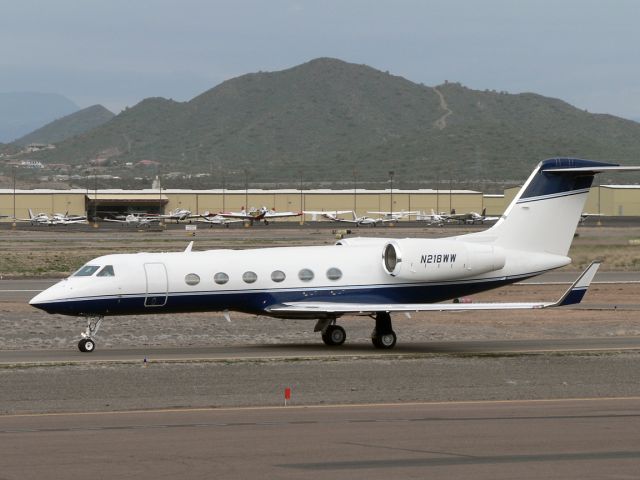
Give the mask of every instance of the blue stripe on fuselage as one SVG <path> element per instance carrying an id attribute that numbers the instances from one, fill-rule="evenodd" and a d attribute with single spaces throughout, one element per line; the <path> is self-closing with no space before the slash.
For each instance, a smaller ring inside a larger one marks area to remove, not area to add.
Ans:
<path id="1" fill-rule="evenodd" d="M 119 315 L 161 313 L 184 313 L 202 311 L 220 311 L 225 310 L 238 311 L 253 314 L 269 314 L 266 308 L 283 303 L 309 301 L 351 303 L 394 303 L 399 304 L 422 303 L 433 303 L 473 294 L 516 282 L 533 275 L 504 278 L 505 277 L 465 283 L 404 285 L 400 286 L 366 286 L 351 288 L 290 290 L 269 290 L 222 292 L 208 292 L 168 294 L 165 306 L 145 306 L 145 295 L 111 296 L 64 300 L 32 305 L 49 313 L 86 316 L 97 315 Z"/>

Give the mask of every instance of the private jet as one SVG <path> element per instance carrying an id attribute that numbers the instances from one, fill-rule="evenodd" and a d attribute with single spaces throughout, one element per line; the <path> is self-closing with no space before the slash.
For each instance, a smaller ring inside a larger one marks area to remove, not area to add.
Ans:
<path id="1" fill-rule="evenodd" d="M 640 168 L 571 158 L 552 158 L 539 163 L 499 220 L 487 230 L 446 238 L 349 238 L 328 246 L 307 246 L 229 250 L 192 251 L 192 242 L 183 252 L 120 254 L 101 256 L 90 261 L 70 276 L 32 298 L 29 304 L 48 313 L 87 317 L 87 326 L 77 347 L 83 352 L 95 351 L 96 336 L 104 317 L 116 315 L 198 312 L 222 312 L 227 317 L 231 311 L 288 319 L 309 319 L 326 345 L 337 346 L 345 343 L 346 331 L 336 322 L 346 315 L 364 315 L 373 318 L 372 344 L 377 348 L 388 349 L 395 347 L 397 337 L 392 325 L 391 314 L 397 312 L 535 309 L 553 308 L 580 303 L 600 263 L 594 261 L 559 299 L 549 302 L 489 303 L 450 303 L 454 299 L 511 284 L 571 264 L 567 255 L 595 173 L 636 169 Z"/>

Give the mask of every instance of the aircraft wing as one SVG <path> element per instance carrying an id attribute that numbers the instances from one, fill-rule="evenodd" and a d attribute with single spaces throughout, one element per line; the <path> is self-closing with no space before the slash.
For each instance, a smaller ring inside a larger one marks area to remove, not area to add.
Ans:
<path id="1" fill-rule="evenodd" d="M 347 313 L 362 314 L 380 312 L 452 311 L 479 310 L 538 309 L 570 305 L 580 303 L 596 273 L 600 265 L 601 261 L 594 261 L 578 278 L 564 294 L 555 302 L 480 303 L 435 303 L 419 304 L 367 303 L 313 302 L 288 302 L 268 308 L 269 313 L 309 314 L 313 313 L 336 314 L 343 314 Z"/>
<path id="2" fill-rule="evenodd" d="M 255 216 L 248 213 L 238 212 L 224 212 L 217 214 L 221 217 L 245 220 L 260 220 L 264 217 L 264 213 Z"/>
<path id="3" fill-rule="evenodd" d="M 352 210 L 329 211 L 308 211 L 306 210 L 302 212 L 302 213 L 310 215 L 327 215 L 327 214 L 336 216 L 342 214 L 351 214 Z"/>
<path id="4" fill-rule="evenodd" d="M 85 219 L 64 219 L 60 220 L 54 221 L 54 223 L 61 224 L 85 224 L 89 222 Z"/>
<path id="5" fill-rule="evenodd" d="M 303 212 L 278 212 L 271 210 L 272 211 L 267 211 L 263 217 L 269 219 L 274 218 L 279 218 L 292 217 L 301 216 Z"/>

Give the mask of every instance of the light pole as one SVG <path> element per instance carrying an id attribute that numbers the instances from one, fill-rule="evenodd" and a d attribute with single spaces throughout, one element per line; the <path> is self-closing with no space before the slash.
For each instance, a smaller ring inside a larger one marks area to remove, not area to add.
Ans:
<path id="1" fill-rule="evenodd" d="M 390 215 L 393 215 L 393 183 L 394 171 L 392 170 L 387 173 L 389 173 L 390 185 Z"/>
<path id="2" fill-rule="evenodd" d="M 304 212 L 304 207 L 303 202 L 304 204 L 303 189 L 303 180 L 302 171 L 300 171 L 300 212 Z M 304 215 L 303 213 L 300 217 L 300 225 L 303 225 L 304 221 Z"/>
<path id="3" fill-rule="evenodd" d="M 353 170 L 354 196 L 353 203 L 353 210 L 357 217 L 357 174 L 355 167 Z"/>
<path id="4" fill-rule="evenodd" d="M 244 209 L 245 207 L 245 213 L 249 214 L 247 213 L 249 212 L 248 203 L 248 169 L 246 168 L 244 169 L 245 183 L 245 204 Z"/>
<path id="5" fill-rule="evenodd" d="M 14 165 L 12 166 L 13 180 L 13 218 L 15 222 L 16 216 L 16 166 Z"/>
<path id="6" fill-rule="evenodd" d="M 226 180 L 224 173 L 222 175 L 222 212 L 226 212 L 225 205 L 225 192 L 226 184 L 225 186 Z"/>
<path id="7" fill-rule="evenodd" d="M 98 186 L 97 175 L 94 170 L 94 204 L 93 227 L 96 228 L 98 227 L 97 218 L 97 206 L 98 196 L 97 192 Z"/>
<path id="8" fill-rule="evenodd" d="M 13 180 L 13 219 L 12 228 L 16 228 L 16 166 L 14 165 L 12 166 Z"/>

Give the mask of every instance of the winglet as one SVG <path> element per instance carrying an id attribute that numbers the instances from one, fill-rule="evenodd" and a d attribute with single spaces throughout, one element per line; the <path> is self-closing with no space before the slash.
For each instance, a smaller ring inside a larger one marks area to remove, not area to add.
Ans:
<path id="1" fill-rule="evenodd" d="M 601 263 L 601 261 L 597 260 L 592 262 L 573 284 L 557 302 L 548 306 L 554 307 L 576 304 L 581 302 Z"/>
<path id="2" fill-rule="evenodd" d="M 184 251 L 185 253 L 193 251 L 192 250 L 192 246 L 193 248 L 194 241 L 191 241 L 187 246 Z"/>

